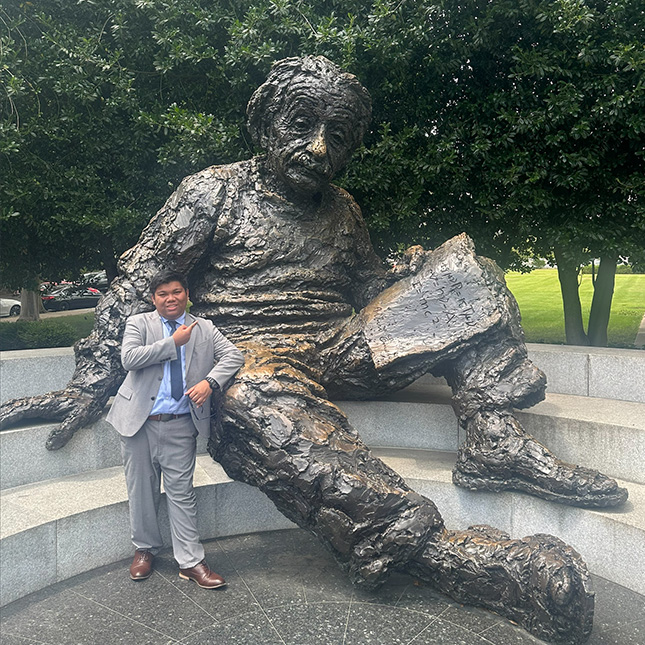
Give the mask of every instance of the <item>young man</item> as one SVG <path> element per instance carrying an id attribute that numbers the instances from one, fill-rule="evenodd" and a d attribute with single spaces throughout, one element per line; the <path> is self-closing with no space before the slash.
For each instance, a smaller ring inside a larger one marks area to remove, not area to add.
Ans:
<path id="1" fill-rule="evenodd" d="M 189 294 L 185 277 L 178 272 L 167 270 L 156 274 L 149 284 L 155 311 L 134 315 L 127 319 L 120 358 L 128 375 L 119 389 L 107 418 L 120 435 L 130 507 L 132 538 L 136 551 L 130 570 L 132 580 L 142 580 L 151 576 L 154 554 L 163 546 L 158 521 L 161 476 L 163 472 L 174 556 L 180 567 L 180 577 L 193 580 L 202 588 L 217 588 L 226 584 L 223 578 L 210 570 L 204 559 L 204 551 L 197 532 L 196 498 L 193 486 L 197 434 L 210 432 L 211 393 L 225 386 L 244 362 L 241 352 L 217 330 L 210 321 L 191 316 L 186 310 Z"/>

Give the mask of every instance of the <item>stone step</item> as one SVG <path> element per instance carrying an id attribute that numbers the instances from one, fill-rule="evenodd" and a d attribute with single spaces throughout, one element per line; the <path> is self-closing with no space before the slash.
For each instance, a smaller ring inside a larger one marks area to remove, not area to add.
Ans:
<path id="1" fill-rule="evenodd" d="M 645 484 L 645 404 L 567 395 L 548 394 L 545 401 L 518 413 L 518 417 L 529 432 L 563 460 L 597 469 L 613 477 Z M 386 400 L 361 402 L 353 401 L 337 402 L 369 447 L 393 447 L 456 452 L 464 437 L 450 404 L 450 389 L 432 377 L 424 377 L 406 389 L 393 394 Z M 0 490 L 44 480 L 120 465 L 121 457 L 118 435 L 103 418 L 91 427 L 80 430 L 64 448 L 50 452 L 44 448 L 46 437 L 56 425 L 48 424 L 18 427 L 0 432 Z M 205 453 L 205 439 L 198 444 L 198 453 Z"/>
<path id="2" fill-rule="evenodd" d="M 546 373 L 548 393 L 565 394 L 640 402 L 645 403 L 645 351 L 639 350 L 540 344 L 528 344 L 527 348 L 532 361 Z M 0 352 L 0 403 L 17 397 L 30 396 L 64 388 L 74 372 L 74 357 L 72 348 L 50 348 L 44 349 Z"/>
<path id="3" fill-rule="evenodd" d="M 547 396 L 546 400 L 529 409 L 517 412 L 517 417 L 528 432 L 554 452 L 560 459 L 596 469 L 621 479 L 645 484 L 645 403 L 555 394 Z"/>
<path id="4" fill-rule="evenodd" d="M 124 476 L 121 467 L 114 467 L 17 487 L 2 492 L 0 511 L 2 560 L 0 564 L 0 604 L 4 604 L 61 580 L 129 556 L 132 552 Z M 441 511 L 448 528 L 460 528 L 483 523 L 498 527 L 517 537 L 540 532 L 556 535 L 579 551 L 592 572 L 641 593 L 645 593 L 645 485 L 622 482 L 630 491 L 630 500 L 621 510 L 595 511 L 564 506 L 517 493 L 479 493 L 460 489 L 451 483 L 451 471 L 455 456 L 449 453 L 406 449 L 377 449 L 373 452 L 404 477 L 411 487 L 433 500 Z M 199 508 L 199 531 L 203 539 L 293 526 L 259 490 L 229 479 L 218 464 L 204 454 L 198 457 L 195 479 Z M 162 522 L 165 544 L 170 545 L 169 528 L 162 503 Z"/>
<path id="5" fill-rule="evenodd" d="M 119 466 L 16 487 L 0 493 L 0 606 L 74 575 L 132 556 L 127 498 L 123 468 Z M 218 464 L 204 455 L 199 457 L 195 475 L 197 498 L 200 510 L 199 529 L 202 539 L 284 528 L 294 527 L 258 489 L 229 479 Z M 160 522 L 165 545 L 170 546 L 170 531 L 164 501 L 160 508 Z"/>
<path id="6" fill-rule="evenodd" d="M 618 480 L 620 484 L 629 490 L 629 499 L 620 509 L 594 510 L 573 507 L 546 501 L 524 494 L 511 492 L 496 493 L 467 491 L 452 484 L 453 455 L 449 453 L 389 448 L 375 449 L 374 453 L 396 471 L 402 474 L 408 484 L 418 492 L 433 500 L 442 514 L 448 529 L 462 528 L 476 524 L 487 524 L 505 530 L 514 538 L 537 533 L 548 533 L 556 536 L 571 545 L 583 556 L 591 571 L 641 593 L 645 593 L 645 485 Z"/>
<path id="7" fill-rule="evenodd" d="M 541 344 L 527 344 L 529 358 L 547 374 L 547 392 L 630 401 L 645 403 L 645 351 L 632 349 L 603 348 Z"/>

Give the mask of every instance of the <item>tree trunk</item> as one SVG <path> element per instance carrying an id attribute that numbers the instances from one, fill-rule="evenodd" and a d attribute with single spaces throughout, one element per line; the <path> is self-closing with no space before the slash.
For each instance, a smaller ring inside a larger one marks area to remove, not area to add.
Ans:
<path id="1" fill-rule="evenodd" d="M 106 275 L 109 285 L 118 275 L 117 262 L 114 258 L 110 263 L 104 263 L 103 265 L 106 271 Z"/>
<path id="2" fill-rule="evenodd" d="M 36 321 L 40 320 L 41 299 L 38 291 L 29 290 L 23 288 L 21 291 L 21 311 L 19 320 L 26 321 Z"/>
<path id="3" fill-rule="evenodd" d="M 603 347 L 607 345 L 607 332 L 614 290 L 617 261 L 617 256 L 601 256 L 595 283 L 588 327 L 588 340 L 590 345 Z"/>
<path id="4" fill-rule="evenodd" d="M 566 343 L 574 345 L 588 345 L 588 340 L 584 330 L 578 284 L 578 264 L 565 257 L 561 248 L 555 246 L 554 251 L 560 284 L 563 303 Z"/>
<path id="5" fill-rule="evenodd" d="M 117 259 L 114 254 L 114 250 L 111 243 L 106 240 L 105 243 L 100 246 L 100 256 L 102 265 L 106 272 L 106 276 L 109 284 L 118 276 Z"/>

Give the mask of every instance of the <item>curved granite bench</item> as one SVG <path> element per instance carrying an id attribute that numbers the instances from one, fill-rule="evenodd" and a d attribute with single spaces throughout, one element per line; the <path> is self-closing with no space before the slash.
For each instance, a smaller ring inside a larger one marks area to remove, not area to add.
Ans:
<path id="1" fill-rule="evenodd" d="M 532 357 L 547 373 L 550 385 L 547 400 L 520 414 L 528 430 L 565 459 L 599 468 L 623 481 L 630 491 L 630 500 L 622 510 L 596 511 L 568 507 L 513 493 L 476 493 L 460 489 L 451 484 L 451 471 L 460 437 L 446 384 L 427 377 L 385 400 L 366 402 L 337 402 L 376 454 L 404 476 L 411 486 L 435 501 L 451 529 L 486 522 L 517 536 L 540 532 L 552 533 L 573 545 L 584 557 L 593 573 L 645 594 L 645 401 L 645 352 L 600 350 L 533 345 Z M 0 432 L 1 543 L 0 598 L 2 604 L 82 572 L 128 557 L 131 553 L 126 495 L 117 435 L 103 419 L 87 429 L 79 432 L 65 448 L 55 452 L 46 451 L 43 443 L 52 425 L 32 425 Z M 203 454 L 199 456 L 195 479 L 200 509 L 200 532 L 203 539 L 292 526 L 260 491 L 229 479 L 219 465 Z M 8 376 L 14 388 L 22 380 L 30 395 L 64 386 L 73 368 L 73 357 L 69 349 L 3 353 L 0 357 L 3 400 L 16 394 L 5 389 Z M 638 387 L 625 387 L 619 394 L 632 400 L 614 400 L 615 384 L 627 374 Z M 597 381 L 598 365 L 602 365 L 603 381 Z M 603 398 L 590 398 L 590 392 L 604 394 Z M 170 543 L 166 518 L 165 543 Z"/>

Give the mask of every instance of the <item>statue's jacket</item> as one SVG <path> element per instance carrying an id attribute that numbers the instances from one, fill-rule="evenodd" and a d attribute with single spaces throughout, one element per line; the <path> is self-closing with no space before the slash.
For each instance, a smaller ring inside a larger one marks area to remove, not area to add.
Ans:
<path id="1" fill-rule="evenodd" d="M 186 179 L 145 229 L 138 245 L 126 252 L 120 261 L 120 272 L 131 280 L 137 290 L 143 289 L 147 276 L 167 263 L 190 275 L 194 313 L 216 321 L 226 334 L 235 336 L 248 330 L 283 333 L 318 333 L 363 307 L 386 283 L 386 273 L 370 242 L 367 229 L 357 204 L 345 190 L 330 185 L 317 201 L 292 203 L 270 185 L 271 171 L 264 168 L 265 160 L 260 157 L 235 164 L 209 168 Z"/>
<path id="2" fill-rule="evenodd" d="M 265 157 L 256 157 L 248 161 L 211 167 L 186 178 L 141 233 L 140 242 L 120 257 L 120 274 L 97 308 L 93 335 L 77 347 L 77 375 L 92 371 L 92 383 L 83 388 L 114 394 L 125 376 L 114 350 L 123 336 L 126 318 L 150 309 L 147 290 L 153 274 L 170 267 L 189 276 L 193 314 L 211 320 L 233 343 L 250 342 L 291 357 L 310 367 L 309 376 L 326 387 L 328 394 L 365 398 L 403 385 L 438 363 L 462 350 L 473 338 L 508 323 L 511 317 L 505 285 L 475 252 L 471 240 L 461 235 L 429 255 L 422 268 L 427 274 L 400 279 L 402 274 L 386 270 L 373 248 L 359 206 L 345 190 L 331 185 L 314 198 L 299 200 L 283 193 Z M 445 312 L 471 308 L 469 302 L 481 302 L 479 310 L 454 317 L 450 325 L 444 324 Z M 386 368 L 397 372 L 390 385 L 374 371 Z M 423 354 L 423 361 L 411 371 L 406 357 Z M 358 366 L 361 379 L 341 371 L 351 363 Z M 465 271 L 472 273 L 469 285 L 457 278 Z M 441 315 L 431 315 L 419 306 L 434 307 Z M 454 257 L 460 266 L 441 268 L 451 263 Z"/>

